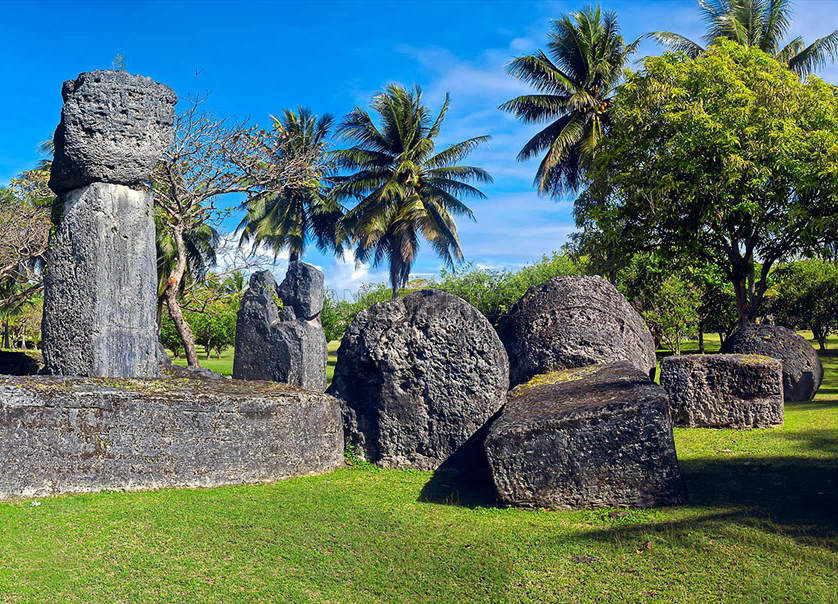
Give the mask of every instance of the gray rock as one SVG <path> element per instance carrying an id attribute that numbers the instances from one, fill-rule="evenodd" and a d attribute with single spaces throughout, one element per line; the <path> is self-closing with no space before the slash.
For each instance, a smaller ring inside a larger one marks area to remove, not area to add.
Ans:
<path id="1" fill-rule="evenodd" d="M 164 376 L 179 379 L 212 380 L 224 379 L 224 375 L 203 367 L 185 367 L 173 363 L 165 369 L 161 368 L 161 376 Z"/>
<path id="2" fill-rule="evenodd" d="M 344 401 L 346 439 L 367 459 L 384 466 L 435 469 L 471 437 L 504 403 L 508 386 L 508 360 L 503 346 L 491 325 L 482 314 L 462 299 L 439 291 L 425 290 L 394 300 L 379 303 L 359 313 L 342 338 L 330 393 Z"/>
<path id="3" fill-rule="evenodd" d="M 768 356 L 783 362 L 783 389 L 785 401 L 808 401 L 813 399 L 819 388 L 823 378 L 823 369 L 821 361 L 816 351 L 806 339 L 789 329 L 782 327 L 766 325 L 749 325 L 734 332 L 722 345 L 720 352 L 728 354 L 752 354 Z"/>
<path id="4" fill-rule="evenodd" d="M 767 428 L 784 424 L 782 362 L 768 357 L 753 355 L 719 355 L 683 355 L 664 358 L 661 364 L 661 385 L 668 393 L 673 421 L 676 426 L 691 427 Z"/>
<path id="5" fill-rule="evenodd" d="M 648 381 L 647 376 L 624 360 L 614 364 L 566 370 L 539 376 L 510 393 L 509 401 L 489 429 L 485 442 L 486 453 L 499 499 L 506 504 L 557 508 L 624 507 L 643 507 L 680 504 L 686 499 L 676 455 L 666 395 L 660 386 Z"/>
<path id="6" fill-rule="evenodd" d="M 293 314 L 286 317 L 290 318 L 311 320 L 317 317 L 322 312 L 324 300 L 324 274 L 315 267 L 300 261 L 295 261 L 290 263 L 284 279 L 278 288 L 277 292 L 284 305 L 283 310 L 291 310 Z"/>
<path id="7" fill-rule="evenodd" d="M 612 284 L 599 277 L 570 276 L 554 278 L 544 284 L 531 287 L 527 292 L 499 322 L 498 332 L 508 352 L 510 363 L 510 381 L 513 386 L 527 381 L 535 375 L 570 368 L 626 360 L 649 376 L 654 371 L 656 364 L 654 340 L 641 317 Z"/>
<path id="8" fill-rule="evenodd" d="M 327 388 L 326 369 L 328 354 L 326 338 L 318 314 L 309 320 L 292 318 L 283 320 L 277 302 L 280 298 L 276 282 L 270 271 L 260 271 L 251 276 L 249 289 L 245 293 L 238 313 L 233 375 L 235 379 L 278 381 L 321 392 Z M 304 299 L 291 291 L 286 290 L 286 295 L 294 295 L 296 300 Z M 311 283 L 315 278 L 305 281 Z M 319 279 L 322 285 L 322 273 Z"/>
<path id="9" fill-rule="evenodd" d="M 153 377 L 158 375 L 157 338 L 155 307 L 157 284 L 155 232 L 151 195 L 115 184 L 96 183 L 70 192 L 60 198 L 63 208 L 60 220 L 51 235 L 44 286 L 43 353 L 47 372 L 62 375 L 117 377 Z"/>
<path id="10" fill-rule="evenodd" d="M 41 367 L 37 360 L 22 352 L 18 352 L 0 351 L 0 375 L 13 375 L 17 376 L 34 375 L 38 373 Z"/>
<path id="11" fill-rule="evenodd" d="M 0 499 L 107 490 L 132 490 L 166 487 L 199 487 L 272 481 L 289 477 L 327 472 L 343 465 L 343 438 L 339 402 L 327 395 L 303 391 L 290 386 L 263 382 L 127 379 L 36 377 L 24 378 L 0 377 Z"/>
<path id="12" fill-rule="evenodd" d="M 174 108 L 178 98 L 171 89 L 146 77 L 132 75 L 123 71 L 94 71 L 80 74 L 77 79 L 64 82 L 62 93 L 64 104 L 59 125 L 54 136 L 55 152 L 49 184 L 50 188 L 59 195 L 95 182 L 103 182 L 126 185 L 137 185 L 147 180 L 164 150 L 171 144 L 174 133 Z"/>
<path id="13" fill-rule="evenodd" d="M 158 341 L 157 349 L 158 359 L 158 364 L 160 375 L 164 375 L 167 370 L 173 366 L 173 362 L 168 355 L 165 348 L 162 343 Z"/>

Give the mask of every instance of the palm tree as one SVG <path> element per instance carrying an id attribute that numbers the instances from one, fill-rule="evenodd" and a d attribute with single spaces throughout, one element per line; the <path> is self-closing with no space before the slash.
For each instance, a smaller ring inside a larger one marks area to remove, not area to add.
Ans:
<path id="1" fill-rule="evenodd" d="M 555 197 L 578 190 L 588 162 L 598 142 L 607 132 L 610 122 L 611 95 L 639 42 L 625 45 L 614 12 L 602 13 L 600 6 L 566 15 L 553 22 L 546 53 L 542 51 L 515 59 L 506 67 L 509 74 L 532 85 L 539 93 L 520 96 L 501 105 L 499 109 L 513 113 L 523 122 L 535 124 L 551 123 L 527 142 L 518 155 L 518 161 L 526 161 L 546 151 L 537 171 L 535 181 L 539 194 L 548 194 Z"/>
<path id="2" fill-rule="evenodd" d="M 251 196 L 240 208 L 246 211 L 246 215 L 239 225 L 241 232 L 240 244 L 253 243 L 254 250 L 260 245 L 265 245 L 276 254 L 288 249 L 291 261 L 298 260 L 303 254 L 307 245 L 312 238 L 321 251 L 333 250 L 340 253 L 341 249 L 336 240 L 336 224 L 342 213 L 342 208 L 328 193 L 325 183 L 331 170 L 326 154 L 327 141 L 334 118 L 328 114 L 318 117 L 307 108 L 298 108 L 297 112 L 285 108 L 282 121 L 272 116 L 276 127 L 286 138 L 283 161 L 299 162 L 307 166 L 311 177 L 278 193 L 274 191 Z"/>
<path id="3" fill-rule="evenodd" d="M 422 91 L 417 85 L 410 91 L 394 83 L 372 98 L 371 108 L 378 114 L 378 126 L 366 110 L 356 107 L 337 128 L 342 139 L 354 143 L 352 148 L 331 152 L 337 167 L 353 171 L 352 175 L 336 178 L 335 193 L 341 198 L 355 198 L 360 201 L 339 223 L 339 232 L 354 246 L 356 261 L 372 261 L 377 267 L 387 258 L 393 298 L 408 281 L 412 265 L 418 252 L 420 234 L 428 241 L 448 267 L 463 259 L 453 215 L 474 219 L 473 212 L 457 197 L 468 196 L 485 199 L 485 194 L 468 182 L 491 183 L 493 178 L 484 170 L 476 167 L 457 165 L 473 150 L 492 137 L 479 135 L 435 153 L 435 142 L 450 104 L 448 94 L 436 119 L 422 103 Z"/>
<path id="4" fill-rule="evenodd" d="M 718 38 L 726 38 L 748 47 L 756 47 L 788 65 L 789 69 L 802 76 L 813 72 L 838 57 L 838 29 L 807 46 L 799 36 L 783 46 L 782 42 L 791 24 L 792 0 L 699 0 L 700 9 L 707 26 L 707 32 L 703 39 L 709 44 Z M 693 58 L 705 51 L 703 47 L 683 36 L 671 32 L 659 31 L 649 35 L 672 50 L 683 52 Z"/>

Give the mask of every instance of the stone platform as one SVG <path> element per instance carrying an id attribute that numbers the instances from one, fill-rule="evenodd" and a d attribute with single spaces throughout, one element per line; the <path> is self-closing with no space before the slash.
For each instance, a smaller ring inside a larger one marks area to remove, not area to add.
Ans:
<path id="1" fill-rule="evenodd" d="M 343 433 L 339 402 L 332 397 L 282 384 L 231 380 L 125 379 L 0 376 L 0 499 L 107 490 L 135 490 L 168 487 L 208 487 L 229 484 L 264 482 L 331 471 L 343 464 Z"/>

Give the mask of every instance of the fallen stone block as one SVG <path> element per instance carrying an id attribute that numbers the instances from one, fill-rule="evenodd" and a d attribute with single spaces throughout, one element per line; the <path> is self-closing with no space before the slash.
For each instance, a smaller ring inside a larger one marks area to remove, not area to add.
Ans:
<path id="1" fill-rule="evenodd" d="M 645 507 L 680 504 L 685 500 L 685 491 L 677 460 L 666 394 L 661 387 L 649 381 L 646 374 L 625 361 L 612 364 L 560 371 L 539 376 L 512 391 L 508 402 L 490 428 L 484 444 L 494 484 L 501 502 L 511 505 L 561 508 L 626 507 Z"/>
<path id="2" fill-rule="evenodd" d="M 739 329 L 726 339 L 719 352 L 726 354 L 762 355 L 783 361 L 783 393 L 785 401 L 808 401 L 813 399 L 819 388 L 823 378 L 823 367 L 819 356 L 812 345 L 804 338 L 792 330 L 783 327 L 768 325 L 748 325 Z"/>
<path id="3" fill-rule="evenodd" d="M 330 396 L 276 383 L 223 380 L 122 379 L 0 376 L 0 499 L 107 490 L 133 490 L 166 487 L 209 487 L 227 484 L 254 483 L 331 471 L 343 464 L 343 434 L 339 402 Z"/>
<path id="4" fill-rule="evenodd" d="M 498 323 L 498 333 L 508 352 L 510 367 L 510 382 L 512 387 L 525 382 L 534 376 L 559 370 L 626 360 L 649 376 L 655 368 L 656 362 L 654 339 L 639 314 L 614 286 L 600 277 L 568 276 L 554 278 L 540 285 L 531 287 L 526 293 Z"/>
<path id="5" fill-rule="evenodd" d="M 684 355 L 665 358 L 661 363 L 661 384 L 669 396 L 671 413 L 675 425 L 683 427 L 766 428 L 782 425 L 784 420 L 783 383 L 782 361 L 758 355 L 718 355 Z"/>
<path id="6" fill-rule="evenodd" d="M 481 313 L 461 298 L 440 291 L 424 290 L 404 297 L 382 302 L 360 312 L 346 331 L 340 345 L 333 381 L 328 392 L 340 398 L 344 404 L 346 440 L 366 459 L 386 467 L 412 467 L 422 469 L 435 469 L 470 439 L 497 411 L 505 401 L 509 383 L 507 355 L 493 327 Z"/>

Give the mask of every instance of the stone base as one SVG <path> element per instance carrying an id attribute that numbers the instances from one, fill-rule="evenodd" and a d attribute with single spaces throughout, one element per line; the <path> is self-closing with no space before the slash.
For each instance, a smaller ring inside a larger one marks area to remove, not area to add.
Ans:
<path id="1" fill-rule="evenodd" d="M 505 504 L 556 508 L 643 507 L 680 504 L 686 499 L 675 451 L 672 428 L 665 391 L 625 361 L 614 364 L 567 370 L 539 376 L 514 390 L 497 420 L 491 426 L 485 442 L 487 457 L 499 499 Z"/>
<path id="2" fill-rule="evenodd" d="M 158 372 L 156 315 L 157 279 L 155 229 L 151 194 L 120 185 L 96 183 L 69 192 L 60 198 L 63 208 L 60 220 L 50 238 L 50 247 L 44 284 L 43 353 L 47 373 L 57 375 L 112 377 L 156 377 Z"/>
<path id="3" fill-rule="evenodd" d="M 755 355 L 684 355 L 665 358 L 661 364 L 661 384 L 669 395 L 671 412 L 675 425 L 683 427 L 744 428 L 765 428 L 782 425 L 784 421 L 783 382 L 783 362 L 766 357 Z"/>
<path id="4" fill-rule="evenodd" d="M 343 437 L 339 401 L 329 396 L 275 383 L 247 383 L 231 380 L 199 381 L 195 380 L 63 378 L 55 377 L 0 377 L 0 499 L 107 490 L 134 490 L 167 487 L 200 487 L 273 481 L 289 477 L 327 472 L 343 465 Z"/>

